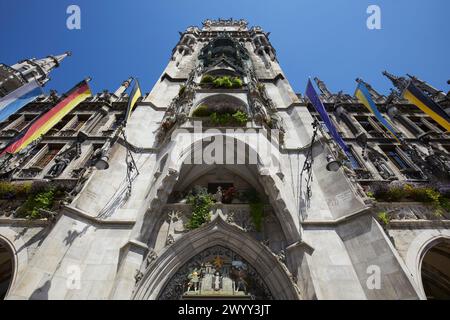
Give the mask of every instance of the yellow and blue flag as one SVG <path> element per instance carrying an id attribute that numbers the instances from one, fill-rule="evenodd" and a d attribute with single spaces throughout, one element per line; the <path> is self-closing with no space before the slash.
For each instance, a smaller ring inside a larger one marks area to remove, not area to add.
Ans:
<path id="1" fill-rule="evenodd" d="M 370 93 L 365 84 L 361 82 L 359 82 L 358 86 L 355 93 L 355 97 L 371 112 L 372 112 L 381 124 L 387 129 L 391 136 L 399 142 L 401 142 L 400 136 L 392 126 L 382 115 L 379 111 L 371 97 Z"/>
<path id="2" fill-rule="evenodd" d="M 128 121 L 135 106 L 137 101 L 142 95 L 138 80 L 137 79 L 133 79 L 135 80 L 135 83 L 131 93 L 129 97 L 128 105 L 125 119 L 125 123 Z"/>
<path id="3" fill-rule="evenodd" d="M 411 80 L 403 93 L 403 97 L 410 102 L 415 105 L 439 124 L 443 127 L 449 132 L 450 130 L 450 116 L 444 111 L 440 105 L 435 102 L 414 85 Z"/>

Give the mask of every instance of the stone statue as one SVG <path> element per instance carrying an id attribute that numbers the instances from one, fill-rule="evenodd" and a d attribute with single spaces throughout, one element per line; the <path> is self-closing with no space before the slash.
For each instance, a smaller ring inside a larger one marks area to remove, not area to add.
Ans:
<path id="1" fill-rule="evenodd" d="M 69 164 L 71 160 L 67 158 L 63 157 L 56 157 L 55 162 L 47 174 L 53 177 L 58 177 L 65 169 Z"/>
<path id="2" fill-rule="evenodd" d="M 213 277 L 212 287 L 214 291 L 220 291 L 222 287 L 222 278 L 219 271 L 217 269 Z"/>
<path id="3" fill-rule="evenodd" d="M 234 291 L 239 292 L 237 291 L 242 291 L 246 292 L 247 290 L 247 283 L 245 279 L 247 275 L 244 265 L 242 261 L 233 261 L 232 272 L 232 274 L 234 282 Z"/>
<path id="4" fill-rule="evenodd" d="M 198 269 L 194 269 L 193 272 L 188 275 L 188 279 L 189 279 L 187 292 L 191 291 L 192 289 L 196 292 L 197 292 L 199 288 L 200 276 L 198 271 L 196 270 Z"/>
<path id="5" fill-rule="evenodd" d="M 136 270 L 135 279 L 136 284 L 140 282 L 141 281 L 143 277 L 143 273 L 139 270 Z"/>
<path id="6" fill-rule="evenodd" d="M 150 249 L 146 257 L 145 262 L 145 270 L 147 270 L 149 266 L 150 266 L 152 262 L 156 260 L 158 256 L 156 252 L 152 249 Z"/>
<path id="7" fill-rule="evenodd" d="M 219 186 L 217 189 L 217 191 L 215 195 L 215 199 L 217 203 L 222 203 L 223 194 L 222 193 L 222 188 Z"/>

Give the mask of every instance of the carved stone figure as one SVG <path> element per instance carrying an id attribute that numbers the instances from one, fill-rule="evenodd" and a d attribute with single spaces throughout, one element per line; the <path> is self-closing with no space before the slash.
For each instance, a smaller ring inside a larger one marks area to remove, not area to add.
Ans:
<path id="1" fill-rule="evenodd" d="M 61 174 L 69 164 L 71 161 L 71 160 L 65 157 L 56 157 L 55 160 L 55 162 L 51 168 L 48 172 L 48 176 L 49 175 L 53 177 L 57 177 L 61 175 Z"/>
<path id="2" fill-rule="evenodd" d="M 199 288 L 200 275 L 197 269 L 194 269 L 193 272 L 188 275 L 188 281 L 189 279 L 187 292 L 192 291 L 192 290 L 196 292 L 200 289 Z"/>
<path id="3" fill-rule="evenodd" d="M 219 186 L 217 189 L 217 191 L 215 195 L 215 199 L 217 203 L 222 203 L 223 194 L 222 192 L 222 188 Z"/>
<path id="4" fill-rule="evenodd" d="M 221 275 L 219 271 L 217 271 L 214 273 L 212 285 L 214 291 L 220 291 L 222 288 L 222 279 Z"/>

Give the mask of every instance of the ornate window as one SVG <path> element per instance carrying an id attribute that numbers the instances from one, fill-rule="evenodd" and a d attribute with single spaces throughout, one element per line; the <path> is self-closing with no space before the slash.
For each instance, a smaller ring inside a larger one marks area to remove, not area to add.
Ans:
<path id="1" fill-rule="evenodd" d="M 372 117 L 366 116 L 355 116 L 356 119 L 366 132 L 371 136 L 375 138 L 385 137 L 384 136 L 383 132 Z"/>
<path id="2" fill-rule="evenodd" d="M 65 145 L 59 144 L 55 144 L 57 145 L 47 145 L 47 146 L 43 148 L 42 152 L 40 152 L 37 158 L 33 160 L 32 167 L 37 168 L 44 169 L 55 157 L 63 147 Z"/>
<path id="3" fill-rule="evenodd" d="M 11 122 L 4 130 L 11 131 L 19 132 L 21 131 L 29 125 L 36 117 L 35 115 L 20 115 L 20 116 Z"/>
<path id="4" fill-rule="evenodd" d="M 409 118 L 415 126 L 416 126 L 425 133 L 426 133 L 432 130 L 431 129 L 423 120 L 422 122 L 423 117 L 416 117 L 410 116 Z"/>
<path id="5" fill-rule="evenodd" d="M 417 168 L 415 166 L 399 148 L 395 146 L 380 146 L 380 147 L 389 159 L 408 179 L 419 180 L 423 178 L 421 171 Z"/>

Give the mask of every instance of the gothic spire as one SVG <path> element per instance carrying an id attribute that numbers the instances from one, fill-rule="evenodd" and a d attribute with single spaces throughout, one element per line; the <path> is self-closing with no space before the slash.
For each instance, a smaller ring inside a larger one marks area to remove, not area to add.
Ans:
<path id="1" fill-rule="evenodd" d="M 426 82 L 412 75 L 407 74 L 407 75 L 413 82 L 417 87 L 428 94 L 434 99 L 442 100 L 446 98 L 446 94 L 441 91 L 435 88 Z"/>
<path id="2" fill-rule="evenodd" d="M 383 71 L 382 74 L 388 78 L 399 91 L 400 92 L 402 92 L 406 87 L 408 83 L 408 81 L 403 77 L 398 77 L 392 74 L 387 72 L 388 71 Z"/>
<path id="3" fill-rule="evenodd" d="M 383 96 L 376 91 L 371 85 L 360 78 L 358 78 L 357 77 L 356 82 L 361 83 L 363 83 L 367 88 L 370 93 L 375 100 L 379 100 L 383 98 Z"/>
<path id="4" fill-rule="evenodd" d="M 52 70 L 60 66 L 60 64 L 66 57 L 71 56 L 71 52 L 66 52 L 59 55 L 51 55 L 45 58 L 37 59 L 36 58 L 26 59 L 12 66 L 13 69 L 20 73 L 26 82 L 28 82 L 34 79 L 38 80 L 43 84 L 49 81 L 49 75 Z"/>
<path id="5" fill-rule="evenodd" d="M 318 87 L 324 96 L 328 98 L 332 96 L 332 94 L 328 89 L 325 83 L 317 77 L 315 77 L 314 80 L 316 83 Z"/>
<path id="6" fill-rule="evenodd" d="M 116 101 L 122 97 L 124 93 L 131 84 L 133 80 L 133 77 L 129 77 L 127 80 L 123 81 L 123 82 L 119 88 L 114 92 L 113 96 L 113 100 Z"/>

